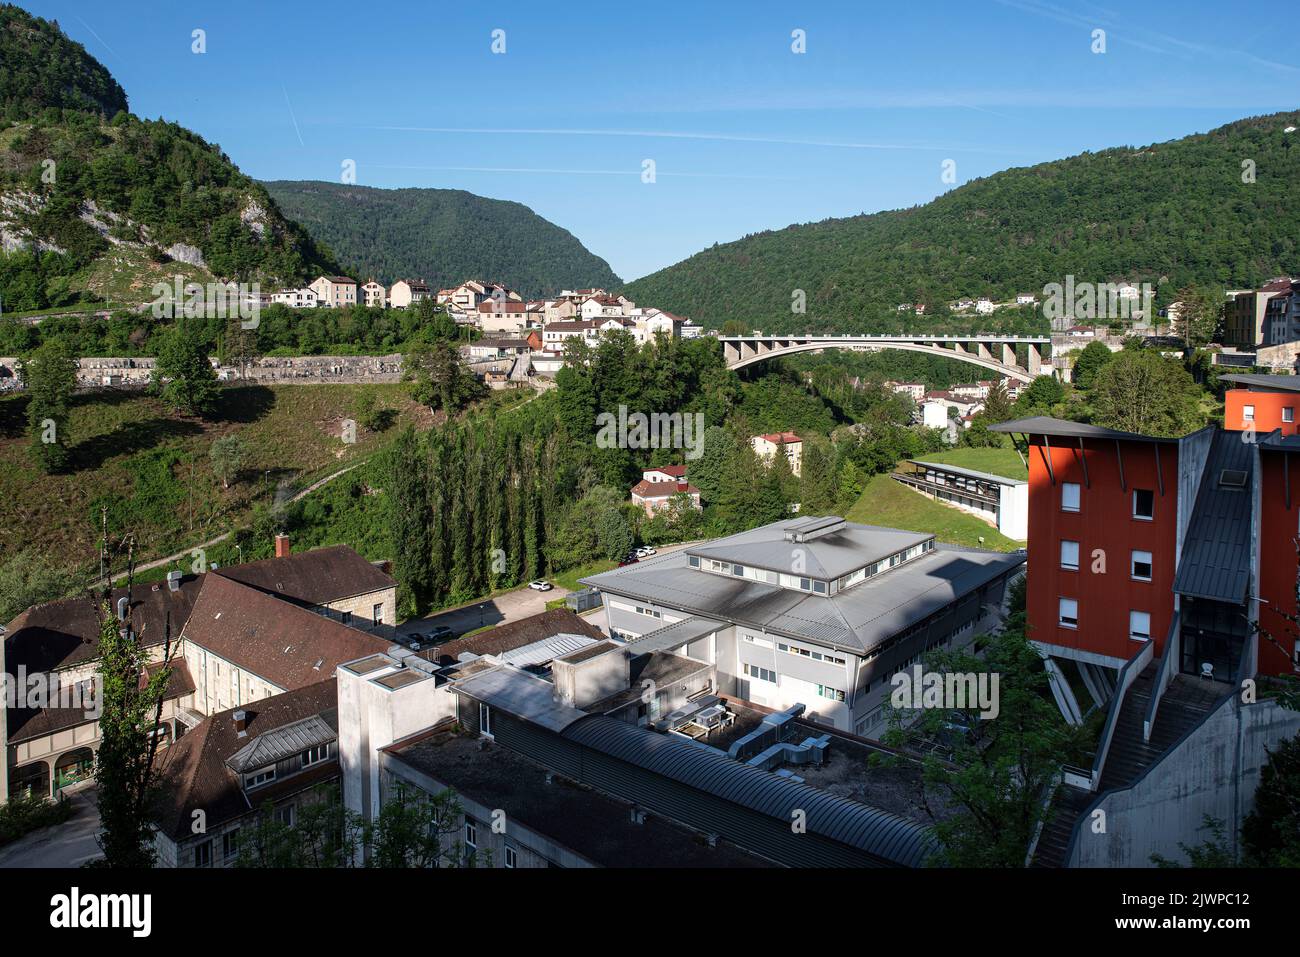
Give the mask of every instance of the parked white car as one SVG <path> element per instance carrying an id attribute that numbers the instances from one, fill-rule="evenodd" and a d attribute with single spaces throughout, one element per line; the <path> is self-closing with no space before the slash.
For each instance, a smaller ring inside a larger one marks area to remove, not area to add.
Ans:
<path id="1" fill-rule="evenodd" d="M 531 589 L 542 592 L 552 590 L 553 586 L 544 580 L 534 580 L 527 585 Z"/>
<path id="2" fill-rule="evenodd" d="M 643 547 L 637 548 L 635 554 L 638 559 L 649 557 L 657 554 L 656 550 L 652 547 L 644 546 Z"/>

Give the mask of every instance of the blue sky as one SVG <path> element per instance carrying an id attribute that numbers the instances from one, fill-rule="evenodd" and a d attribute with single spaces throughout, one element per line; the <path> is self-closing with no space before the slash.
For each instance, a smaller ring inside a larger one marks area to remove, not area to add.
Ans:
<path id="1" fill-rule="evenodd" d="M 1117 145 L 1143 145 L 1300 104 L 1300 68 L 1285 28 L 1295 12 L 1290 3 L 1261 0 L 1246 14 L 1235 4 L 1201 2 L 1089 3 L 1049 0 L 952 0 L 948 2 L 748 2 L 555 3 L 262 0 L 187 2 L 20 0 L 33 13 L 53 19 L 107 66 L 127 90 L 134 113 L 179 122 L 221 146 L 244 171 L 257 178 L 339 180 L 344 160 L 354 160 L 361 185 L 447 187 L 521 202 L 572 232 L 627 280 L 664 267 L 708 246 L 763 229 L 926 202 L 954 185 L 942 181 L 943 161 L 954 160 L 956 185 L 1003 169 Z M 195 29 L 206 31 L 206 54 L 191 52 Z M 806 31 L 806 53 L 791 51 L 795 29 Z M 492 32 L 505 30 L 505 53 L 492 53 Z M 1092 53 L 1096 29 L 1105 30 L 1105 53 Z M 644 161 L 654 160 L 655 183 L 641 181 Z"/>

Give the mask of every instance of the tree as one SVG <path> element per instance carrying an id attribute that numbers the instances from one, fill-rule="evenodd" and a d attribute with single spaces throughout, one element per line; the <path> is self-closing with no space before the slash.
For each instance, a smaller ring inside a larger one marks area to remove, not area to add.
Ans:
<path id="1" fill-rule="evenodd" d="M 987 424 L 997 424 L 1010 420 L 1013 415 L 1013 409 L 1004 380 L 998 380 L 991 389 L 984 402 L 981 414 Z"/>
<path id="2" fill-rule="evenodd" d="M 1097 341 L 1092 341 L 1082 350 L 1077 358 L 1073 367 L 1072 380 L 1074 385 L 1081 389 L 1089 389 L 1093 386 L 1097 373 L 1109 363 L 1114 355 L 1104 343 Z"/>
<path id="3" fill-rule="evenodd" d="M 104 854 L 103 867 L 150 867 L 154 860 L 152 825 L 158 788 L 155 760 L 160 738 L 153 732 L 159 727 L 164 694 L 171 672 L 174 649 L 168 620 L 163 638 L 161 662 L 150 670 L 144 635 L 134 625 L 128 604 L 125 619 L 119 620 L 106 600 L 101 607 L 98 684 L 101 713 L 99 721 L 100 746 L 96 756 L 95 777 L 98 789 L 97 803 L 102 831 L 97 839 Z"/>
<path id="4" fill-rule="evenodd" d="M 28 395 L 27 415 L 31 454 L 41 468 L 51 474 L 66 469 L 70 461 L 70 452 L 66 443 L 70 402 L 75 389 L 78 364 L 75 354 L 64 339 L 58 338 L 49 341 L 21 360 L 19 372 Z"/>
<path id="5" fill-rule="evenodd" d="M 210 448 L 209 455 L 214 473 L 221 479 L 224 488 L 229 488 L 231 482 L 238 474 L 243 465 L 246 455 L 246 448 L 243 442 L 238 436 L 228 435 L 215 440 Z"/>
<path id="6" fill-rule="evenodd" d="M 412 394 L 416 401 L 435 410 L 443 408 L 450 416 L 482 394 L 483 389 L 472 374 L 464 368 L 454 345 L 444 340 L 430 344 L 416 344 L 404 357 L 403 378 L 416 383 Z"/>
<path id="7" fill-rule="evenodd" d="M 383 805 L 376 820 L 366 833 L 366 841 L 371 850 L 370 866 L 382 868 L 417 868 L 473 866 L 490 863 L 490 858 L 479 861 L 476 854 L 466 855 L 467 848 L 459 839 L 463 809 L 455 793 L 448 789 L 434 795 L 418 792 L 412 796 L 400 784 L 395 798 Z"/>
<path id="8" fill-rule="evenodd" d="M 979 705 L 970 701 L 965 708 L 924 708 L 910 727 L 904 720 L 912 712 L 895 708 L 885 740 L 896 747 L 918 748 L 938 740 L 950 744 L 953 753 L 943 759 L 930 752 L 923 762 L 923 806 L 928 810 L 936 799 L 956 812 L 935 822 L 940 861 L 947 866 L 986 867 L 1022 867 L 1035 832 L 1045 813 L 1043 797 L 1060 768 L 1080 742 L 1055 709 L 1048 688 L 1049 679 L 1037 650 L 1025 639 L 1023 610 L 1017 610 L 1001 635 L 979 637 L 971 650 L 933 652 L 925 659 L 926 670 L 945 675 L 998 675 L 996 716 L 982 718 Z M 1013 597 L 1013 605 L 1021 604 L 1022 592 Z"/>
<path id="9" fill-rule="evenodd" d="M 723 468 L 733 445 L 732 435 L 720 426 L 711 426 L 705 430 L 703 438 L 703 448 L 700 457 L 687 462 L 687 480 L 699 489 L 702 501 L 708 505 L 717 501 L 721 493 Z"/>
<path id="10" fill-rule="evenodd" d="M 1037 377 L 1021 392 L 1015 404 L 1015 413 L 1019 416 L 1026 416 L 1051 413 L 1052 407 L 1065 399 L 1065 389 L 1061 382 L 1053 375 L 1045 374 Z"/>
<path id="11" fill-rule="evenodd" d="M 1224 289 L 1195 285 L 1183 288 L 1178 294 L 1178 307 L 1174 333 L 1182 338 L 1189 349 L 1199 348 L 1215 340 L 1219 335 L 1225 310 Z"/>
<path id="12" fill-rule="evenodd" d="M 425 607 L 433 591 L 431 566 L 433 537 L 429 518 L 431 494 L 430 489 L 429 460 L 413 427 L 408 426 L 398 437 L 389 453 L 388 486 L 390 490 L 389 521 L 394 551 L 393 574 L 402 587 L 402 615 L 408 616 Z"/>
<path id="13" fill-rule="evenodd" d="M 152 380 L 153 387 L 162 400 L 174 410 L 193 415 L 210 413 L 215 406 L 218 392 L 216 372 L 209 360 L 207 348 L 193 331 L 179 327 L 164 337 L 159 349 Z"/>
<path id="14" fill-rule="evenodd" d="M 1144 350 L 1122 350 L 1097 373 L 1091 397 L 1095 424 L 1123 431 L 1158 436 L 1181 436 L 1203 424 L 1199 411 L 1200 391 L 1180 361 L 1165 358 L 1156 351 Z"/>
<path id="15" fill-rule="evenodd" d="M 618 561 L 625 557 L 633 548 L 634 540 L 631 530 L 620 511 L 616 509 L 607 509 L 597 517 L 596 529 L 601 551 L 604 557 L 612 561 Z"/>
<path id="16" fill-rule="evenodd" d="M 1262 768 L 1259 783 L 1255 793 L 1255 806 L 1244 822 L 1242 829 L 1242 843 L 1246 858 L 1257 866 L 1300 867 L 1300 737 L 1281 741 L 1276 750 L 1269 750 L 1267 764 Z"/>

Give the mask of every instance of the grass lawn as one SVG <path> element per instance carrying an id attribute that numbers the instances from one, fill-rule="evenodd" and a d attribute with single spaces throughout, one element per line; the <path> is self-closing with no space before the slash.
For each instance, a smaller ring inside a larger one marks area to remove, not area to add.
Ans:
<path id="1" fill-rule="evenodd" d="M 0 541 L 5 542 L 0 558 L 32 543 L 54 563 L 87 567 L 97 562 L 101 506 L 110 508 L 110 535 L 115 516 L 135 529 L 140 560 L 165 555 L 246 522 L 255 503 L 268 501 L 280 482 L 292 490 L 376 451 L 407 423 L 428 428 L 433 414 L 410 399 L 408 385 L 240 385 L 223 389 L 217 412 L 210 418 L 177 415 L 144 392 L 83 393 L 74 398 L 68 431 L 74 469 L 66 474 L 47 476 L 29 458 L 25 423 L 26 397 L 20 394 L 0 399 Z M 398 421 L 385 435 L 358 430 L 355 443 L 342 442 L 342 422 L 353 415 L 358 394 L 373 390 L 379 406 L 397 409 Z M 208 452 L 214 440 L 236 434 L 247 448 L 242 470 L 228 490 L 215 478 Z"/>
<path id="2" fill-rule="evenodd" d="M 616 567 L 617 563 L 609 560 L 600 560 L 556 574 L 551 580 L 554 585 L 569 591 L 579 591 L 586 587 L 577 582 L 580 578 L 604 572 Z"/>
<path id="3" fill-rule="evenodd" d="M 1014 479 L 1027 480 L 1028 474 L 1026 466 L 1015 449 L 1004 447 L 1002 448 L 961 448 L 920 456 L 922 460 L 951 465 L 989 473 Z"/>
<path id="4" fill-rule="evenodd" d="M 939 542 L 1004 551 L 1016 550 L 1023 545 L 1004 536 L 995 528 L 970 514 L 934 501 L 890 478 L 887 473 L 872 477 L 859 501 L 849 510 L 846 517 L 849 521 L 935 534 Z M 978 542 L 982 535 L 984 543 Z"/>

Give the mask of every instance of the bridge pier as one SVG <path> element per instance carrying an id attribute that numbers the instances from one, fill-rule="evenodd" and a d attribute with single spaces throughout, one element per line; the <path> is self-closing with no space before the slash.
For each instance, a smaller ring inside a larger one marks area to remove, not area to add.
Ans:
<path id="1" fill-rule="evenodd" d="M 1041 374 L 1042 362 L 1041 350 L 1037 344 L 1031 343 L 1027 346 L 1028 358 L 1028 370 L 1031 376 L 1037 377 Z"/>

